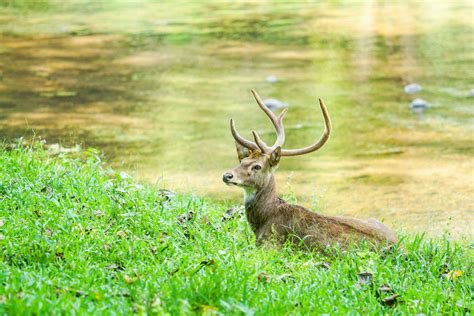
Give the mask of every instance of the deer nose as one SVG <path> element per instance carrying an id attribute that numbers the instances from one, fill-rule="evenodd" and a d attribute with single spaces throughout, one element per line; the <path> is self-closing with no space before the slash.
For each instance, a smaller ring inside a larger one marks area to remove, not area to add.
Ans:
<path id="1" fill-rule="evenodd" d="M 223 181 L 226 182 L 228 182 L 233 178 L 233 174 L 229 172 L 225 172 L 227 173 L 224 173 L 223 177 Z"/>

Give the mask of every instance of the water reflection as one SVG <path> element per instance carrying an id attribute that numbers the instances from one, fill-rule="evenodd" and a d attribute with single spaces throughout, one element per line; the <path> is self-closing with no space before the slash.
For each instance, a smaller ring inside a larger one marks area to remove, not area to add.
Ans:
<path id="1" fill-rule="evenodd" d="M 221 185 L 221 173 L 237 163 L 227 121 L 233 116 L 243 133 L 256 128 L 269 143 L 274 137 L 272 127 L 254 104 L 248 89 L 254 88 L 265 98 L 275 98 L 290 104 L 286 122 L 288 148 L 304 147 L 319 136 L 323 126 L 316 99 L 324 97 L 334 124 L 334 132 L 327 146 L 316 154 L 283 160 L 279 172 L 280 191 L 287 194 L 290 184 L 303 204 L 317 207 L 327 213 L 379 217 L 396 226 L 439 233 L 447 229 L 455 235 L 473 233 L 468 226 L 473 193 L 472 99 L 466 97 L 474 83 L 472 72 L 472 5 L 469 1 L 453 3 L 410 2 L 384 3 L 368 2 L 341 5 L 330 2 L 315 4 L 275 3 L 271 5 L 257 4 L 191 3 L 184 5 L 143 1 L 134 5 L 112 1 L 81 5 L 68 3 L 37 7 L 0 7 L 0 136 L 12 139 L 34 130 L 49 141 L 97 147 L 104 151 L 112 165 L 175 190 L 194 192 L 222 200 L 239 199 L 241 193 Z M 425 99 L 433 106 L 421 115 L 413 115 L 408 105 L 416 96 Z M 423 85 L 423 91 L 412 96 L 404 94 L 403 87 L 412 81 Z M 280 78 L 275 84 L 264 79 L 271 74 Z"/>

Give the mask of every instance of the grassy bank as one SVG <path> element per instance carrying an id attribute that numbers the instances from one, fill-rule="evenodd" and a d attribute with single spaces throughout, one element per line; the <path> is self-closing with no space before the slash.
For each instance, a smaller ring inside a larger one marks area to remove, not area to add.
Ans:
<path id="1" fill-rule="evenodd" d="M 107 169 L 93 151 L 83 152 L 80 158 L 63 155 L 52 157 L 38 145 L 33 148 L 0 149 L 0 280 L 3 285 L 0 289 L 0 314 L 58 314 L 62 313 L 115 314 L 143 313 L 154 314 L 246 314 L 250 315 L 379 313 L 463 313 L 469 310 L 472 296 L 472 246 L 445 240 L 433 241 L 411 236 L 404 239 L 405 250 L 395 250 L 390 253 L 373 253 L 363 249 L 328 257 L 285 248 L 279 249 L 257 248 L 241 210 L 227 211 L 230 207 L 200 197 L 175 195 L 151 186 L 138 184 L 126 175 Z"/>

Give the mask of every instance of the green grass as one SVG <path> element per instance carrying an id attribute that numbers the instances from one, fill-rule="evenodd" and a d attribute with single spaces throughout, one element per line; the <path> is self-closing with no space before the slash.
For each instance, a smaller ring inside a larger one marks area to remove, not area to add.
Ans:
<path id="1" fill-rule="evenodd" d="M 96 152 L 89 150 L 76 157 L 61 155 L 52 158 L 38 143 L 32 147 L 0 148 L 0 280 L 3 285 L 0 289 L 0 313 L 28 315 L 83 314 L 170 314 L 175 315 L 198 314 L 252 315 L 313 314 L 458 314 L 469 313 L 472 301 L 472 246 L 444 239 L 427 240 L 419 236 L 409 236 L 403 239 L 404 251 L 398 248 L 388 253 L 370 252 L 362 247 L 328 257 L 284 247 L 280 248 L 258 248 L 243 215 L 239 213 L 223 221 L 228 205 L 193 196 L 168 196 L 154 186 L 137 184 L 128 176 L 113 171 L 104 166 Z M 359 282 L 359 272 L 372 272 L 372 282 Z M 383 299 L 394 294 L 399 295 L 393 305 L 384 303 Z M 385 283 L 390 287 L 390 291 L 379 290 Z"/>

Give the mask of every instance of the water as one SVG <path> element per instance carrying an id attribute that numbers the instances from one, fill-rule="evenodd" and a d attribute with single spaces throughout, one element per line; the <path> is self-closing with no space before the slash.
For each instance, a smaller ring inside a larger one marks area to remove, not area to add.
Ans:
<path id="1" fill-rule="evenodd" d="M 474 152 L 473 148 L 474 98 L 467 97 L 474 86 L 473 65 L 473 9 L 471 1 L 436 3 L 429 1 L 402 1 L 395 3 L 364 2 L 347 4 L 330 1 L 318 4 L 304 3 L 165 2 L 160 4 L 148 1 L 69 2 L 65 5 L 53 0 L 45 3 L 16 1 L 0 5 L 0 136 L 10 141 L 19 136 L 31 137 L 33 131 L 50 142 L 71 146 L 78 143 L 102 149 L 112 167 L 130 172 L 137 177 L 176 191 L 200 194 L 219 200 L 241 201 L 241 191 L 222 185 L 221 174 L 238 163 L 228 125 L 229 119 L 234 118 L 240 132 L 250 138 L 250 131 L 255 128 L 269 142 L 275 139 L 271 124 L 255 103 L 249 91 L 255 88 L 263 98 L 274 98 L 290 104 L 286 120 L 287 148 L 304 147 L 321 135 L 323 124 L 316 98 L 323 98 L 329 109 L 334 129 L 328 144 L 315 154 L 282 159 L 277 178 L 281 194 L 295 192 L 298 202 L 326 213 L 381 218 L 397 229 L 427 232 L 433 236 L 448 232 L 455 237 L 473 235 Z M 418 96 L 433 106 L 422 113 L 413 113 L 408 106 Z M 411 83 L 419 83 L 424 90 L 413 95 L 404 94 L 403 87 Z M 278 81 L 270 84 L 265 78 L 276 75 Z"/>

